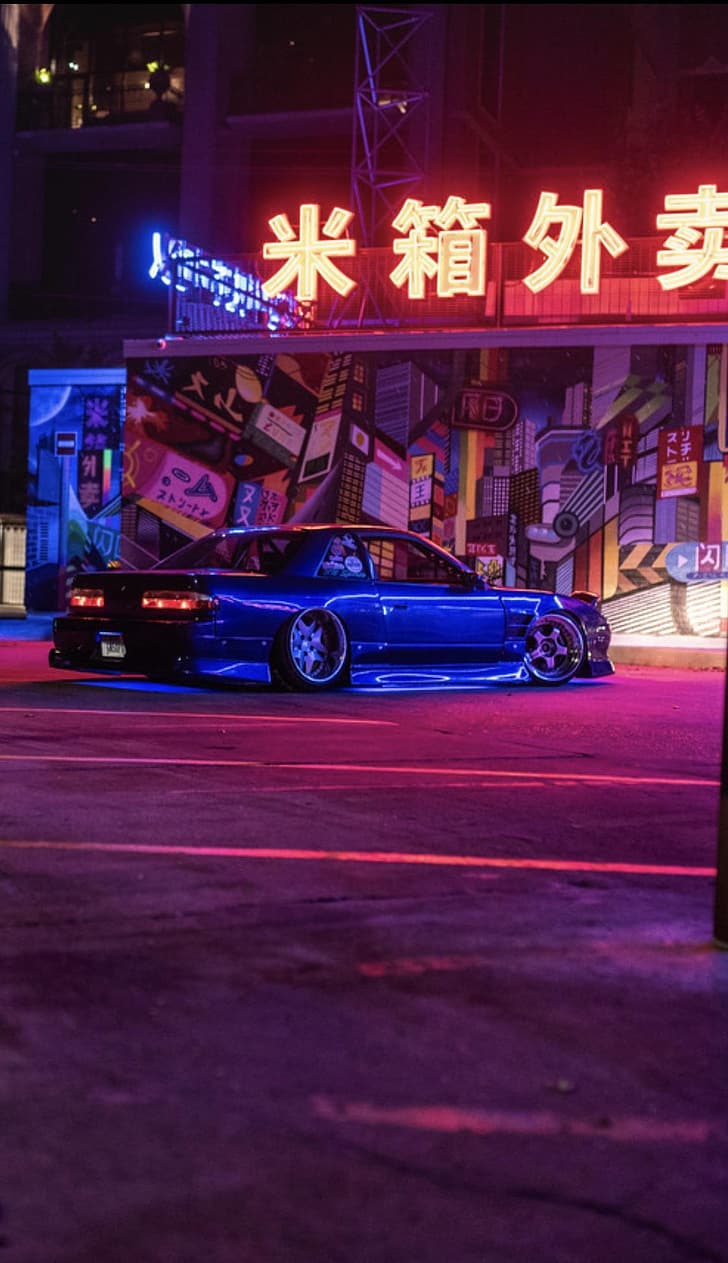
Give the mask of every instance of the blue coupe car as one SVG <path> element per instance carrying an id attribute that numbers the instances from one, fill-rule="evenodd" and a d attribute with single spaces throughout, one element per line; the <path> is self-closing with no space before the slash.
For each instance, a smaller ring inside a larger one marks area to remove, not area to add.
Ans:
<path id="1" fill-rule="evenodd" d="M 221 529 L 195 541 L 146 571 L 113 569 L 78 575 L 73 581 L 67 614 L 54 620 L 50 666 L 66 670 L 144 675 L 156 679 L 228 679 L 312 691 L 349 685 L 480 684 L 521 681 L 560 686 L 575 677 L 598 677 L 612 673 L 609 627 L 591 594 L 556 595 L 548 592 L 494 587 L 443 549 L 413 532 L 371 525 L 353 526 L 339 524 Z"/>

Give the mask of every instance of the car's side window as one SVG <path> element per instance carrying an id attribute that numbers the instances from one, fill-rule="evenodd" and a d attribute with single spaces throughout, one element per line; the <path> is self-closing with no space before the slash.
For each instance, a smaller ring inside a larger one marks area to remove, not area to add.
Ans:
<path id="1" fill-rule="evenodd" d="M 231 535 L 216 538 L 214 547 L 200 563 L 204 568 L 225 569 L 234 569 L 236 552 L 238 546 L 235 537 Z"/>
<path id="2" fill-rule="evenodd" d="M 296 546 L 294 540 L 285 536 L 260 537 L 258 552 L 259 564 L 261 572 L 267 575 L 275 575 L 282 570 Z"/>
<path id="3" fill-rule="evenodd" d="M 349 531 L 344 530 L 332 537 L 327 545 L 325 552 L 317 573 L 318 577 L 360 579 L 369 578 L 366 556 L 358 540 Z"/>
<path id="4" fill-rule="evenodd" d="M 406 557 L 402 546 L 404 541 L 375 537 L 367 537 L 366 542 L 367 548 L 377 577 L 383 580 L 406 579 Z"/>
<path id="5" fill-rule="evenodd" d="M 453 584 L 462 582 L 461 572 L 447 561 L 428 549 L 408 540 L 367 537 L 367 546 L 378 578 L 384 581 L 390 581 L 437 584 Z"/>

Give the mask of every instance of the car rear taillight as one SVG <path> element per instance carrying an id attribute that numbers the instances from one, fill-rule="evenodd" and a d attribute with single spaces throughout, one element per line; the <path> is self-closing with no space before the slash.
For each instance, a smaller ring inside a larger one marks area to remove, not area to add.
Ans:
<path id="1" fill-rule="evenodd" d="M 91 589 L 77 588 L 72 590 L 69 599 L 69 608 L 74 609 L 87 609 L 91 608 L 96 609 L 103 608 L 104 604 L 104 594 L 102 590 L 98 589 Z"/>
<path id="2" fill-rule="evenodd" d="M 178 611 L 192 612 L 211 611 L 217 608 L 218 602 L 216 598 L 207 594 L 181 591 L 163 590 L 152 590 L 142 593 L 141 603 L 142 609 L 153 610 Z"/>

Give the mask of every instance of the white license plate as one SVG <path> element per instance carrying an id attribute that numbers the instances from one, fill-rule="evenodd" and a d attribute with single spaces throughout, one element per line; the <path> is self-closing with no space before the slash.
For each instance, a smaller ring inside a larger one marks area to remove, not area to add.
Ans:
<path id="1" fill-rule="evenodd" d="M 123 659 L 126 654 L 126 648 L 122 636 L 101 636 L 100 643 L 101 657 L 107 659 Z"/>

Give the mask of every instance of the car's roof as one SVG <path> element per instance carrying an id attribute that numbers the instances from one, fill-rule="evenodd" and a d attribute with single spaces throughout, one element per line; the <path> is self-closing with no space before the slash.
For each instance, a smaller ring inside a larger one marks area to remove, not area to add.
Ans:
<path id="1" fill-rule="evenodd" d="M 282 523 L 277 525 L 244 527 L 245 526 L 219 528 L 213 535 L 231 535 L 249 538 L 279 535 L 297 535 L 302 539 L 321 535 L 334 534 L 341 535 L 349 531 L 355 533 L 365 539 L 372 536 L 379 538 L 404 539 L 423 544 L 461 569 L 466 570 L 471 569 L 458 558 L 428 537 L 408 529 L 370 523 Z"/>
<path id="2" fill-rule="evenodd" d="M 259 526 L 232 526 L 219 528 L 216 534 L 233 534 L 248 535 L 292 533 L 309 534 L 331 532 L 342 533 L 350 531 L 360 534 L 386 534 L 406 536 L 429 543 L 433 543 L 430 539 L 407 529 L 369 523 L 365 524 L 345 523 L 282 523 L 277 525 Z"/>

